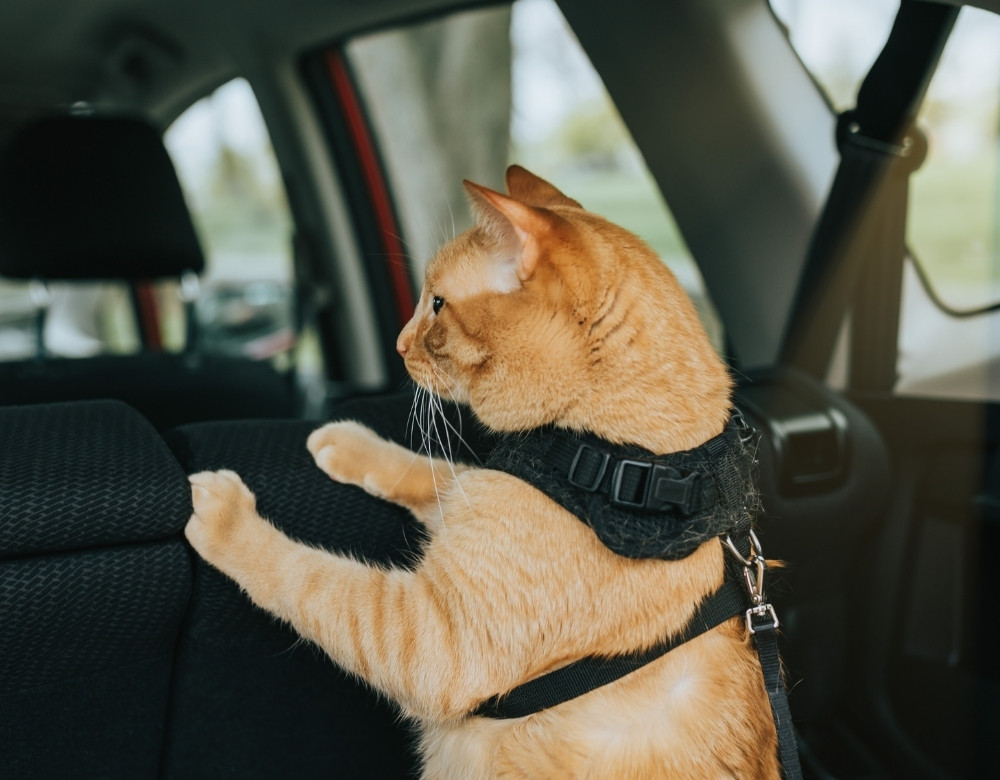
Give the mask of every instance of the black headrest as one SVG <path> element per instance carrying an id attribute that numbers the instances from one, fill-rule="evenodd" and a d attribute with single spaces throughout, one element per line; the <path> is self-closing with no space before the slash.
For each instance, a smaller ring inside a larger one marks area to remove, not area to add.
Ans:
<path id="1" fill-rule="evenodd" d="M 65 116 L 42 119 L 18 131 L 0 155 L 0 277 L 53 280 L 116 279 L 136 280 L 179 276 L 186 271 L 201 272 L 205 262 L 173 165 L 155 128 L 134 119 Z"/>

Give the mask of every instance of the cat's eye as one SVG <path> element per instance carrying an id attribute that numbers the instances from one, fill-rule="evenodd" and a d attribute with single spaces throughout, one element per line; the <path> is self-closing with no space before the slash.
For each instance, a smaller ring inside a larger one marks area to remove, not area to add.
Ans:
<path id="1" fill-rule="evenodd" d="M 434 296 L 432 300 L 432 309 L 435 315 L 438 314 L 445 303 L 445 301 L 442 297 L 438 296 Z"/>

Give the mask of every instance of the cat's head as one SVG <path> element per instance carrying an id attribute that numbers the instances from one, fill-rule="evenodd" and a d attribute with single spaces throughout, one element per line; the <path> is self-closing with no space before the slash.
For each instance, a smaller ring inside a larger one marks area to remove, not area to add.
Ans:
<path id="1" fill-rule="evenodd" d="M 728 414 L 729 378 L 703 331 L 690 300 L 656 254 L 634 235 L 585 209 L 550 184 L 518 166 L 509 167 L 506 178 L 508 196 L 466 181 L 477 221 L 475 226 L 443 247 L 427 266 L 424 288 L 413 317 L 400 334 L 397 346 L 413 379 L 424 388 L 469 405 L 480 420 L 497 431 L 523 430 L 551 423 L 593 431 L 610 438 L 645 443 L 627 431 L 626 419 L 640 418 L 639 429 L 665 410 L 673 422 L 707 414 L 711 428 Z"/>

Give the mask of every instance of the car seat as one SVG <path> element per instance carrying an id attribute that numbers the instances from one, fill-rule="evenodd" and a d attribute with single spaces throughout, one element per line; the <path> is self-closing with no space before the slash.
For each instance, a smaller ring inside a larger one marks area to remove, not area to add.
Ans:
<path id="1" fill-rule="evenodd" d="M 191 596 L 193 564 L 180 532 L 190 511 L 190 492 L 184 472 L 151 426 L 133 410 L 114 400 L 75 404 L 35 405 L 0 409 L 0 617 L 0 776 L 12 778 L 99 777 L 156 777 L 165 736 L 175 649 Z"/>
<path id="2" fill-rule="evenodd" d="M 171 446 L 134 410 L 116 400 L 0 407 L 0 626 L 0 778 L 242 778 L 415 777 L 418 765 L 412 732 L 386 700 L 336 667 L 322 652 L 249 602 L 239 588 L 192 552 L 181 534 L 193 508 L 186 472 L 204 468 L 235 467 L 258 492 L 260 508 L 280 527 L 302 540 L 385 564 L 407 565 L 419 552 L 423 533 L 407 512 L 326 477 L 312 462 L 304 443 L 315 424 L 302 420 L 225 421 L 187 425 L 167 435 Z M 409 400 L 344 407 L 343 413 L 384 431 L 404 429 Z"/>
<path id="3" fill-rule="evenodd" d="M 0 275 L 9 279 L 70 282 L 117 280 L 131 284 L 151 280 L 195 278 L 204 269 L 204 258 L 174 169 L 157 129 L 137 119 L 84 116 L 59 116 L 40 119 L 19 130 L 0 153 Z M 138 409 L 160 430 L 200 420 L 294 416 L 297 406 L 293 384 L 268 364 L 228 356 L 201 354 L 189 337 L 186 352 L 177 354 L 145 350 L 133 355 L 102 355 L 81 359 L 49 358 L 41 353 L 34 359 L 0 364 L 0 406 L 104 398 L 120 399 Z M 194 319 L 189 305 L 189 334 Z"/>

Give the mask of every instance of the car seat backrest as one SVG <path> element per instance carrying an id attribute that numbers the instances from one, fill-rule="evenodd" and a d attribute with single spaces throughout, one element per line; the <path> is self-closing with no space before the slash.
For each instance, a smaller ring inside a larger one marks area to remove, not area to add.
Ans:
<path id="1" fill-rule="evenodd" d="M 735 395 L 736 404 L 761 434 L 758 451 L 760 489 L 764 513 L 757 525 L 765 554 L 788 563 L 775 572 L 770 596 L 780 616 L 784 638 L 783 662 L 789 671 L 789 685 L 802 678 L 807 684 L 796 690 L 793 705 L 797 722 L 805 729 L 833 708 L 847 686 L 842 639 L 851 634 L 854 611 L 842 595 L 850 591 L 848 584 L 836 581 L 831 573 L 846 570 L 839 563 L 872 529 L 888 499 L 889 456 L 881 435 L 861 409 L 810 376 L 783 366 L 743 371 Z"/>
<path id="2" fill-rule="evenodd" d="M 191 592 L 191 563 L 179 533 L 191 511 L 189 490 L 184 473 L 154 429 L 132 409 L 116 401 L 0 408 L 0 693 L 0 777 L 151 777 L 156 774 L 166 725 L 174 651 Z"/>
<path id="3" fill-rule="evenodd" d="M 411 777 L 417 764 L 412 735 L 394 707 L 342 672 L 317 649 L 252 605 L 236 585 L 194 555 L 181 535 L 192 510 L 187 472 L 208 468 L 235 468 L 255 490 L 261 511 L 297 538 L 381 562 L 407 566 L 419 552 L 422 533 L 411 516 L 352 487 L 334 483 L 313 465 L 304 443 L 315 424 L 303 421 L 214 422 L 186 426 L 163 437 L 136 412 L 120 402 L 104 401 L 0 408 L 0 708 L 0 778 L 111 777 L 144 778 Z M 381 431 L 404 430 L 409 400 L 343 410 Z"/>
<path id="4" fill-rule="evenodd" d="M 156 129 L 138 119 L 62 116 L 41 119 L 19 130 L 0 153 L 0 276 L 44 282 L 117 280 L 129 283 L 193 275 L 204 271 L 205 260 L 172 163 Z M 291 417 L 297 410 L 293 383 L 266 363 L 231 357 L 203 354 L 191 349 L 184 355 L 153 353 L 124 356 L 105 355 L 81 360 L 51 359 L 0 364 L 0 405 L 106 398 L 122 399 L 145 414 L 161 430 L 189 421 L 250 417 Z M 193 342 L 193 301 L 188 301 L 189 347 Z"/>
<path id="5" fill-rule="evenodd" d="M 102 355 L 84 359 L 57 359 L 0 363 L 0 405 L 51 403 L 68 400 L 93 400 L 111 398 L 123 401 L 138 410 L 159 430 L 164 431 L 182 424 L 212 420 L 262 418 L 286 418 L 295 416 L 296 406 L 293 389 L 288 379 L 272 369 L 270 365 L 229 356 L 158 353 L 142 353 L 134 355 Z"/>
<path id="6" fill-rule="evenodd" d="M 236 585 L 199 559 L 195 564 L 195 599 L 179 645 L 171 734 L 164 756 L 165 776 L 197 780 L 214 778 L 222 765 L 235 777 L 409 777 L 417 763 L 412 737 L 393 706 L 375 696 L 364 684 L 345 675 L 315 647 L 299 640 L 293 631 L 251 605 Z M 424 532 L 405 510 L 373 498 L 357 488 L 334 483 L 315 467 L 304 443 L 316 423 L 286 421 L 212 422 L 182 427 L 167 437 L 188 472 L 226 468 L 236 471 L 255 492 L 259 512 L 296 539 L 371 561 L 406 566 L 416 559 Z M 411 398 L 399 397 L 339 408 L 336 415 L 357 419 L 387 434 L 404 432 Z"/>

